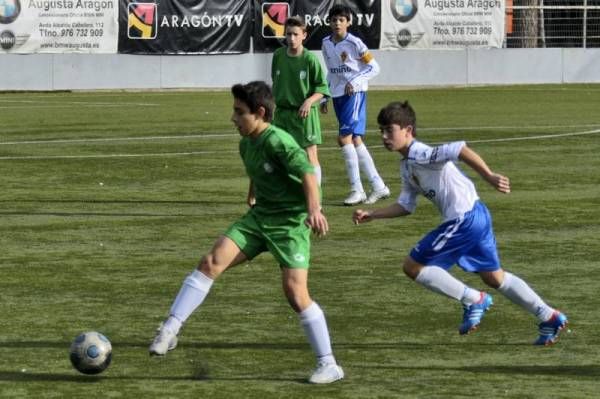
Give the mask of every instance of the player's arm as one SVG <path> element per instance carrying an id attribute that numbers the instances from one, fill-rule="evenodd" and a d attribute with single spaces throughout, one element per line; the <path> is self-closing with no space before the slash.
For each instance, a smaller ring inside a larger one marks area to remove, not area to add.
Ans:
<path id="1" fill-rule="evenodd" d="M 346 85 L 345 90 L 345 94 L 352 95 L 355 91 L 354 82 L 357 78 L 369 80 L 376 76 L 380 73 L 380 67 L 378 63 L 374 58 L 371 52 L 365 47 L 364 51 L 360 57 L 359 61 L 365 65 L 365 67 L 360 69 L 359 73 L 351 77 L 351 78 Z"/>
<path id="2" fill-rule="evenodd" d="M 305 195 L 308 215 L 305 223 L 310 227 L 315 234 L 322 236 L 326 234 L 329 230 L 328 221 L 321 211 L 319 188 L 315 174 L 311 172 L 308 172 L 303 175 L 302 180 L 303 188 Z"/>
<path id="3" fill-rule="evenodd" d="M 311 108 L 314 103 L 321 100 L 324 96 L 322 93 L 317 92 L 305 99 L 298 112 L 298 114 L 301 118 L 305 118 L 309 115 L 310 111 Z"/>
<path id="4" fill-rule="evenodd" d="M 250 181 L 249 186 L 247 197 L 247 203 L 249 207 L 253 207 L 255 205 L 256 201 L 254 190 L 254 187 L 252 181 Z"/>
<path id="5" fill-rule="evenodd" d="M 394 203 L 386 207 L 373 210 L 368 210 L 358 209 L 354 211 L 352 218 L 354 223 L 357 224 L 368 222 L 376 219 L 391 218 L 399 217 L 408 215 L 411 213 L 398 203 Z"/>
<path id="6" fill-rule="evenodd" d="M 481 176 L 485 180 L 497 190 L 503 193 L 510 193 L 510 182 L 508 177 L 495 173 L 491 170 L 483 159 L 474 151 L 465 144 L 460 151 L 458 158 L 467 164 Z"/>

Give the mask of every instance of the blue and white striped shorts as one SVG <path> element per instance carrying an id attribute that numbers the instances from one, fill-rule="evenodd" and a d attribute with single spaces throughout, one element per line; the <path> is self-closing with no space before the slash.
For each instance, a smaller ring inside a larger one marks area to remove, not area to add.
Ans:
<path id="1" fill-rule="evenodd" d="M 477 201 L 472 210 L 466 213 L 463 217 L 448 221 L 443 223 L 420 240 L 410 253 L 413 260 L 426 266 L 438 266 L 448 270 L 456 263 L 464 270 L 468 272 L 493 271 L 500 269 L 500 264 L 492 222 L 491 216 L 488 209 L 481 201 Z"/>

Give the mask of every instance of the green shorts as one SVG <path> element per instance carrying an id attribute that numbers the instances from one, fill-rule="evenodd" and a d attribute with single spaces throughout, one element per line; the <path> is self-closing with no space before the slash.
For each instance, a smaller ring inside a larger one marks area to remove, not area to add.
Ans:
<path id="1" fill-rule="evenodd" d="M 273 124 L 291 134 L 302 148 L 305 148 L 312 145 L 318 145 L 322 143 L 322 139 L 319 112 L 317 107 L 312 107 L 307 118 L 302 118 L 298 116 L 298 110 L 280 108 L 276 108 L 274 117 Z"/>
<path id="2" fill-rule="evenodd" d="M 226 231 L 224 235 L 233 240 L 249 260 L 266 251 L 270 251 L 282 267 L 308 269 L 310 262 L 310 228 L 304 224 L 307 213 L 287 213 L 282 215 L 257 217 L 251 209 L 241 218 L 232 224 Z"/>

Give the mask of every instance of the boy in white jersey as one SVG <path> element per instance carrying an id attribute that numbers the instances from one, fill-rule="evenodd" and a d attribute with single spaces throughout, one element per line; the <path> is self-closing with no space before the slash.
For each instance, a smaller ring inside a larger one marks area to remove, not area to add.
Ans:
<path id="1" fill-rule="evenodd" d="M 402 191 L 395 204 L 376 210 L 355 210 L 352 220 L 357 224 L 381 218 L 390 218 L 409 215 L 415 210 L 417 194 L 422 194 L 436 205 L 443 218 L 442 224 L 428 234 L 412 249 L 403 266 L 404 272 L 418 283 L 433 291 L 447 296 L 461 302 L 464 308 L 463 320 L 459 328 L 459 334 L 466 334 L 477 329 L 484 314 L 493 303 L 491 295 L 468 287 L 446 271 L 456 263 L 465 271 L 478 273 L 483 281 L 512 301 L 537 317 L 539 321 L 539 336 L 533 344 L 540 345 L 550 345 L 556 342 L 560 332 L 567 323 L 567 316 L 546 304 L 525 281 L 501 268 L 497 251 L 491 216 L 487 208 L 479 199 L 473 183 L 454 164 L 461 159 L 501 193 L 510 193 L 509 179 L 492 171 L 481 157 L 462 141 L 431 147 L 416 140 L 416 116 L 408 102 L 393 102 L 382 108 L 378 116 L 383 143 L 388 150 L 401 152 L 403 158 L 401 163 L 402 179 Z"/>
<path id="2" fill-rule="evenodd" d="M 329 12 L 329 18 L 332 34 L 324 38 L 322 44 L 323 56 L 328 70 L 327 77 L 335 111 L 339 124 L 338 143 L 341 147 L 351 188 L 351 192 L 344 202 L 345 205 L 355 205 L 363 202 L 371 204 L 390 195 L 390 191 L 378 173 L 371 155 L 363 142 L 362 138 L 365 134 L 366 122 L 366 92 L 368 88 L 368 80 L 375 76 L 379 73 L 379 66 L 361 39 L 347 32 L 351 22 L 351 9 L 347 6 L 338 4 L 333 6 Z M 360 177 L 361 170 L 368 177 L 372 190 L 367 198 Z M 323 102 L 320 107 L 323 113 L 327 113 L 327 103 Z"/>

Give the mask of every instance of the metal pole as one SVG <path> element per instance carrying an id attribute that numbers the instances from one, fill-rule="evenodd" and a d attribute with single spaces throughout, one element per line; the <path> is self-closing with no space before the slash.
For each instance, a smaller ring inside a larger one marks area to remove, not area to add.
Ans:
<path id="1" fill-rule="evenodd" d="M 545 22 L 544 15 L 544 0 L 540 0 L 540 6 L 539 10 L 540 18 L 540 34 L 542 43 L 542 47 L 545 48 L 546 46 Z"/>
<path id="2" fill-rule="evenodd" d="M 586 48 L 587 46 L 587 5 L 588 1 L 586 0 L 584 0 L 583 20 L 583 48 Z"/>

